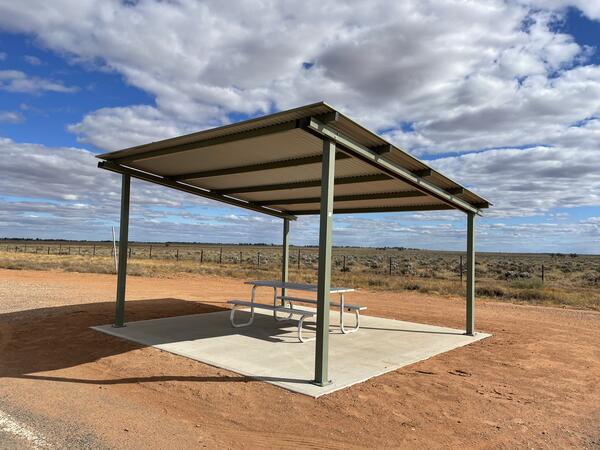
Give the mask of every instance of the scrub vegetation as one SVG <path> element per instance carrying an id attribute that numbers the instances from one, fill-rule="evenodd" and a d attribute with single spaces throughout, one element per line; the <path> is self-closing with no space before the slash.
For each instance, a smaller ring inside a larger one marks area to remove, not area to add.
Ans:
<path id="1" fill-rule="evenodd" d="M 600 256 L 568 254 L 524 254 L 478 253 L 476 259 L 476 294 L 479 298 L 600 310 Z M 397 248 L 334 248 L 333 283 L 372 290 L 411 291 L 455 297 L 464 296 L 466 259 L 460 252 L 431 251 Z M 128 273 L 135 276 L 175 277 L 179 274 L 196 274 L 224 276 L 247 279 L 262 278 L 276 278 L 280 277 L 281 247 L 265 245 L 156 244 L 135 243 L 131 245 Z M 1 241 L 0 246 L 0 267 L 11 269 L 57 270 L 76 272 L 115 273 L 115 263 L 112 254 L 112 244 L 107 243 L 38 241 Z M 289 261 L 290 281 L 315 283 L 318 260 L 317 249 L 308 247 L 291 247 Z M 461 283 L 461 256 L 463 275 Z"/>

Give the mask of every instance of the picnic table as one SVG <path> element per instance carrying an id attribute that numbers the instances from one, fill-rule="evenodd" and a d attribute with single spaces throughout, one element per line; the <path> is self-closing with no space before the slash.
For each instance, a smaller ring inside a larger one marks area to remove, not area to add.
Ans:
<path id="1" fill-rule="evenodd" d="M 311 341 L 315 338 L 305 338 L 302 334 L 304 319 L 316 317 L 316 311 L 294 308 L 295 303 L 315 305 L 319 302 L 315 299 L 287 295 L 288 290 L 317 293 L 317 285 L 311 284 L 285 282 L 280 280 L 253 280 L 244 283 L 252 286 L 250 300 L 231 300 L 227 302 L 233 306 L 230 315 L 230 321 L 233 327 L 243 327 L 251 325 L 254 320 L 254 309 L 261 309 L 273 311 L 273 316 L 276 321 L 292 320 L 294 316 L 298 316 L 298 339 L 302 342 Z M 343 334 L 359 331 L 360 323 L 360 311 L 367 310 L 365 306 L 346 304 L 344 294 L 356 291 L 352 288 L 330 287 L 330 294 L 339 296 L 339 302 L 330 302 L 330 306 L 339 308 L 340 329 Z M 256 290 L 261 287 L 273 288 L 273 306 L 255 302 Z M 251 316 L 247 322 L 235 323 L 235 312 L 241 308 L 250 308 Z M 351 328 L 346 328 L 344 322 L 344 311 L 354 312 L 356 318 L 355 325 Z M 288 317 L 279 317 L 278 314 L 284 314 Z"/>

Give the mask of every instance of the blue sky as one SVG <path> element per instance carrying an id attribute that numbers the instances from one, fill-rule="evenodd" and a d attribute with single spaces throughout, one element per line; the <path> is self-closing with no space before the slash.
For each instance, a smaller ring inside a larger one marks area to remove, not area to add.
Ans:
<path id="1" fill-rule="evenodd" d="M 492 201 L 495 205 L 478 224 L 478 250 L 600 253 L 600 9 L 589 2 L 486 1 L 469 4 L 448 0 L 425 4 L 415 1 L 396 6 L 374 0 L 354 8 L 328 3 L 334 24 L 304 6 L 238 3 L 225 7 L 218 3 L 141 1 L 134 3 L 59 0 L 50 4 L 37 1 L 0 5 L 0 166 L 0 236 L 99 239 L 110 238 L 110 226 L 118 223 L 118 178 L 95 168 L 93 154 L 216 126 L 323 99 Z M 279 221 L 135 182 L 133 188 L 132 239 L 228 242 L 279 242 Z M 341 245 L 405 246 L 438 249 L 464 249 L 464 217 L 456 212 L 336 216 L 335 244 Z M 308 244 L 317 242 L 316 218 L 303 218 L 292 226 L 292 243 Z"/>

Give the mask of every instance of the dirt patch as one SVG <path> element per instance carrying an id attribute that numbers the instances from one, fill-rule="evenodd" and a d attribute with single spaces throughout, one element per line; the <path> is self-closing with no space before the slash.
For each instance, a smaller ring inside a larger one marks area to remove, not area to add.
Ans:
<path id="1" fill-rule="evenodd" d="M 46 433 L 53 442 L 65 443 L 73 431 L 98 445 L 116 448 L 259 447 L 464 447 L 592 447 L 600 445 L 600 388 L 600 314 L 594 312 L 512 305 L 487 301 L 476 304 L 476 327 L 492 333 L 494 337 L 390 373 L 316 400 L 174 355 L 127 342 L 90 330 L 89 326 L 110 323 L 113 317 L 115 277 L 111 275 L 0 270 L 0 406 L 6 411 L 27 411 L 27 417 L 39 418 L 28 424 L 53 423 Z M 169 279 L 130 278 L 128 284 L 127 321 L 214 311 L 224 307 L 226 299 L 247 297 L 249 289 L 238 280 L 214 277 L 186 276 Z M 348 301 L 366 304 L 371 315 L 453 327 L 463 327 L 464 302 L 416 293 L 359 292 L 348 296 Z"/>

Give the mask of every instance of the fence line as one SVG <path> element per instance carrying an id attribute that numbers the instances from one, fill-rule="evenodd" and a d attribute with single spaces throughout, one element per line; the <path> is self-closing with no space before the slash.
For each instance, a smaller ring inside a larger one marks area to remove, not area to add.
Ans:
<path id="1" fill-rule="evenodd" d="M 266 256 L 257 249 L 254 263 L 251 251 L 244 261 L 244 252 L 239 250 L 239 259 L 237 250 L 226 253 L 223 247 L 218 247 L 206 249 L 188 249 L 195 254 L 190 255 L 180 254 L 180 249 L 185 250 L 186 246 L 170 248 L 165 246 L 157 251 L 157 247 L 153 245 L 143 246 L 133 245 L 128 248 L 128 258 L 149 259 L 184 261 L 198 261 L 198 253 L 200 264 L 208 263 L 249 265 L 261 269 L 269 266 L 273 259 L 281 262 L 282 255 L 280 250 L 274 250 L 272 255 Z M 367 256 L 338 254 L 333 256 L 334 260 L 334 267 L 339 267 L 339 272 L 351 272 L 350 266 L 358 263 L 363 265 L 362 270 L 382 274 L 387 273 L 388 276 L 401 275 L 414 275 L 414 272 L 406 273 L 399 265 L 402 261 L 406 261 L 406 257 L 388 255 L 387 271 L 385 265 L 385 256 L 380 256 L 378 262 L 374 263 Z M 18 245 L 11 243 L 4 246 L 7 252 L 24 253 L 43 253 L 62 256 L 71 255 L 71 244 L 64 247 L 62 243 L 47 245 L 37 245 L 30 243 L 25 243 Z M 104 245 L 91 244 L 77 246 L 77 256 L 101 257 L 109 255 L 108 249 L 110 249 L 110 257 L 114 257 L 114 251 L 111 244 Z M 299 247 L 297 254 L 289 257 L 292 265 L 295 256 L 297 269 L 306 268 L 316 269 L 315 265 L 318 260 L 318 252 L 307 250 L 303 253 Z M 463 284 L 465 268 L 462 254 L 458 256 L 455 272 L 458 280 Z M 547 276 L 547 266 L 541 263 L 538 279 L 545 283 Z M 433 269 L 429 268 L 431 272 L 430 277 L 437 278 Z M 536 275 L 530 273 L 530 278 Z"/>

